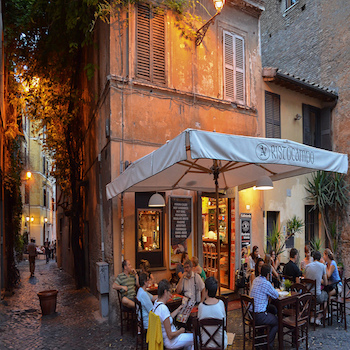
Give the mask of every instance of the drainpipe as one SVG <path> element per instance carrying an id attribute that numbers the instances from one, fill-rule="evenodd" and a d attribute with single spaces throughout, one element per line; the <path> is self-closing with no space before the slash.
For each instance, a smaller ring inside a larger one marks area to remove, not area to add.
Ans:
<path id="1" fill-rule="evenodd" d="M 100 152 L 98 156 L 99 172 L 99 198 L 100 206 L 99 204 L 100 216 L 100 220 L 101 240 L 101 256 L 103 262 L 105 260 L 104 247 L 104 238 L 103 219 L 103 207 L 102 184 L 102 169 L 101 154 Z"/>

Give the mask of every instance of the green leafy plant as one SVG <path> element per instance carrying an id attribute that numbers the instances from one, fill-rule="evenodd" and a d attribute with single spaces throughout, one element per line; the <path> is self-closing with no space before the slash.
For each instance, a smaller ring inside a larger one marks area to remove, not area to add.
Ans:
<path id="1" fill-rule="evenodd" d="M 288 238 L 296 234 L 301 232 L 301 230 L 304 225 L 303 221 L 300 219 L 295 215 L 291 218 L 292 219 L 287 220 L 286 224 L 288 236 L 289 236 Z"/>
<path id="2" fill-rule="evenodd" d="M 313 174 L 311 180 L 308 180 L 306 187 L 306 191 L 308 192 L 307 200 L 313 203 L 312 210 L 319 210 L 327 237 L 331 245 L 332 250 L 336 253 L 339 252 L 339 247 L 341 231 L 340 229 L 342 220 L 344 217 L 344 211 L 345 207 L 348 202 L 349 186 L 347 183 L 343 174 L 322 171 L 318 171 Z"/>
<path id="3" fill-rule="evenodd" d="M 289 291 L 292 284 L 292 283 L 293 282 L 288 279 L 286 279 L 285 282 L 285 290 Z"/>
<path id="4" fill-rule="evenodd" d="M 319 251 L 321 251 L 323 245 L 323 241 L 322 240 L 318 238 L 314 238 L 314 239 L 310 241 L 310 245 L 311 249 L 312 252 Z"/>

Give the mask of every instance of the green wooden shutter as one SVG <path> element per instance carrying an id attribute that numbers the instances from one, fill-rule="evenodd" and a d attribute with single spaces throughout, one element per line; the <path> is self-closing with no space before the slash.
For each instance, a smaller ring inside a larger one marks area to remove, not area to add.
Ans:
<path id="1" fill-rule="evenodd" d="M 321 148 L 328 150 L 332 150 L 331 133 L 331 110 L 328 106 L 328 108 L 323 108 L 320 113 L 321 117 L 320 125 L 321 133 Z"/>
<path id="2" fill-rule="evenodd" d="M 157 9 L 157 12 L 153 14 L 152 25 L 152 81 L 160 83 L 165 84 L 165 30 L 164 11 L 161 9 Z"/>
<path id="3" fill-rule="evenodd" d="M 271 93 L 265 90 L 265 117 L 266 133 L 266 137 L 271 138 L 281 138 L 281 131 L 280 110 L 280 96 L 276 94 Z"/>
<path id="4" fill-rule="evenodd" d="M 147 5 L 143 5 L 139 4 L 137 7 L 136 35 L 136 76 L 143 79 L 150 80 L 151 76 L 151 44 L 150 37 L 151 21 L 150 16 L 151 14 L 150 9 Z"/>
<path id="5" fill-rule="evenodd" d="M 149 81 L 158 83 L 165 84 L 165 15 L 163 9 L 153 9 L 147 5 L 143 4 L 137 4 L 136 29 L 136 77 Z"/>

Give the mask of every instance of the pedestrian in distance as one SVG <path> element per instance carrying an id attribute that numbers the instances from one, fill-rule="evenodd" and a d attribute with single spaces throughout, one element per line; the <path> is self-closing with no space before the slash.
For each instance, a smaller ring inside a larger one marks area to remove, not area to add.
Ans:
<path id="1" fill-rule="evenodd" d="M 34 276 L 35 268 L 35 259 L 37 255 L 36 245 L 35 244 L 35 240 L 33 239 L 32 238 L 30 243 L 29 243 L 27 248 L 29 257 L 29 269 L 31 274 L 30 278 Z"/>
<path id="2" fill-rule="evenodd" d="M 50 258 L 50 242 L 48 241 L 48 237 L 44 243 L 45 252 L 46 258 L 46 263 L 48 263 Z"/>

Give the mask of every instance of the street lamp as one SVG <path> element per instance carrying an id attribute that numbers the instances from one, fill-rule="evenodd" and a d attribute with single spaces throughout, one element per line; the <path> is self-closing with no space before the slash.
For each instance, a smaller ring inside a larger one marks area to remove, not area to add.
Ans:
<path id="1" fill-rule="evenodd" d="M 216 14 L 209 19 L 196 33 L 196 38 L 195 42 L 196 46 L 199 46 L 202 42 L 208 29 L 210 25 L 210 24 L 214 24 L 215 18 L 216 16 L 220 14 L 223 7 L 225 3 L 225 0 L 213 0 L 214 5 L 216 9 Z"/>

